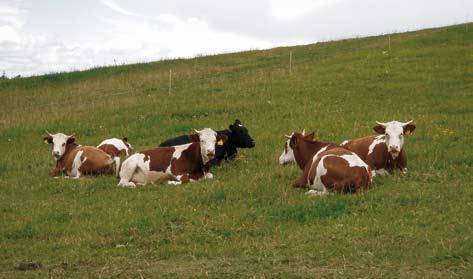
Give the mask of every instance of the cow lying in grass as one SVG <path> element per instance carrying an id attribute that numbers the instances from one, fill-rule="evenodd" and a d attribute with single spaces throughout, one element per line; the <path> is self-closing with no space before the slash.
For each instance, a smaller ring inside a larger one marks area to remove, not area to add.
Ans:
<path id="1" fill-rule="evenodd" d="M 82 175 L 99 174 L 112 174 L 117 169 L 113 167 L 115 162 L 107 153 L 95 147 L 78 145 L 75 141 L 73 135 L 68 136 L 62 133 L 52 134 L 48 132 L 48 136 L 44 137 L 44 141 L 47 143 L 52 144 L 52 155 L 56 163 L 55 168 L 50 173 L 51 176 L 58 176 L 64 173 L 68 176 L 77 179 Z"/>
<path id="2" fill-rule="evenodd" d="M 116 173 L 118 175 L 120 167 L 121 158 L 124 157 L 128 157 L 131 153 L 133 149 L 133 148 L 126 137 L 122 139 L 114 138 L 103 140 L 96 148 L 100 149 L 112 157 L 115 161 Z"/>
<path id="3" fill-rule="evenodd" d="M 229 125 L 229 129 L 217 131 L 217 134 L 220 136 L 224 135 L 228 140 L 219 140 L 216 144 L 215 148 L 216 152 L 214 158 L 210 160 L 210 165 L 215 165 L 219 164 L 223 160 L 233 160 L 236 156 L 237 152 L 237 148 L 253 148 L 255 145 L 255 141 L 251 137 L 248 132 L 247 128 L 243 126 L 239 120 L 235 120 L 234 124 Z M 180 145 L 189 143 L 194 141 L 198 141 L 196 133 L 189 135 L 185 135 L 170 139 L 163 142 L 159 145 L 160 147 Z"/>
<path id="4" fill-rule="evenodd" d="M 217 141 L 217 133 L 208 127 L 200 131 L 195 130 L 198 138 L 198 141 L 176 146 L 155 148 L 136 153 L 131 156 L 123 162 L 120 172 L 120 179 L 119 186 L 135 188 L 137 184 L 143 185 L 156 182 L 166 182 L 169 184 L 178 184 L 185 183 L 203 178 L 211 179 L 213 176 L 209 171 L 209 161 L 215 156 L 215 145 Z M 222 139 L 219 136 L 218 140 Z"/>
<path id="5" fill-rule="evenodd" d="M 281 164 L 295 161 L 303 171 L 302 177 L 294 181 L 292 185 L 295 187 L 307 187 L 311 189 L 305 194 L 312 195 L 325 195 L 330 190 L 346 193 L 354 192 L 359 193 L 364 189 L 370 187 L 372 179 L 370 167 L 354 153 L 335 144 L 321 142 L 313 139 L 313 134 L 308 135 L 304 135 L 300 133 L 292 133 L 285 144 L 284 150 L 279 159 Z"/>
<path id="6" fill-rule="evenodd" d="M 407 155 L 404 146 L 404 135 L 408 135 L 412 133 L 416 127 L 411 121 L 404 123 L 393 121 L 385 123 L 378 122 L 374 129 L 379 134 L 345 141 L 341 145 L 341 146 L 356 153 L 359 157 L 365 161 L 376 174 L 381 175 L 389 175 L 396 169 L 400 169 L 403 173 L 407 173 Z"/>

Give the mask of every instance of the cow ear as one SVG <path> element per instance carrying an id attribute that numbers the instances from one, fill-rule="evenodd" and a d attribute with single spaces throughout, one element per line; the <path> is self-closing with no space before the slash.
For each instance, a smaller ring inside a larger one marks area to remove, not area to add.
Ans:
<path id="1" fill-rule="evenodd" d="M 193 134 L 189 135 L 189 138 L 191 142 L 199 142 L 200 140 L 199 135 L 197 134 Z"/>
<path id="2" fill-rule="evenodd" d="M 404 125 L 403 132 L 404 130 L 404 135 L 408 135 L 412 133 L 415 129 L 417 127 L 413 124 L 409 124 L 405 126 Z"/>
<path id="3" fill-rule="evenodd" d="M 124 142 L 128 142 L 128 139 L 129 138 L 125 137 L 122 139 Z"/>
<path id="4" fill-rule="evenodd" d="M 385 127 L 381 125 L 377 125 L 373 127 L 374 131 L 375 131 L 379 134 L 385 134 Z"/>
<path id="5" fill-rule="evenodd" d="M 293 136 L 292 136 L 290 140 L 290 146 L 293 147 L 297 144 L 297 137 Z"/>
<path id="6" fill-rule="evenodd" d="M 73 137 L 69 137 L 67 140 L 67 144 L 70 144 L 74 142 L 75 140 L 75 138 Z"/>
<path id="7" fill-rule="evenodd" d="M 217 134 L 216 141 L 217 139 L 217 144 L 219 145 L 223 145 L 228 139 L 228 137 L 226 135 L 222 134 Z"/>
<path id="8" fill-rule="evenodd" d="M 236 119 L 234 124 L 236 125 L 240 124 L 241 126 L 241 123 L 239 119 Z"/>
<path id="9" fill-rule="evenodd" d="M 53 138 L 50 136 L 45 136 L 43 139 L 46 144 L 51 144 L 53 142 Z"/>

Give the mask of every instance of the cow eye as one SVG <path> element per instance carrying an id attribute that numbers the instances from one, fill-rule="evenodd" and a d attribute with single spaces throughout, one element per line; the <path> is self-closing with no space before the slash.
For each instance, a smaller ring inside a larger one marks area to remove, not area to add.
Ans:
<path id="1" fill-rule="evenodd" d="M 65 146 L 65 143 L 63 143 L 62 146 Z"/>

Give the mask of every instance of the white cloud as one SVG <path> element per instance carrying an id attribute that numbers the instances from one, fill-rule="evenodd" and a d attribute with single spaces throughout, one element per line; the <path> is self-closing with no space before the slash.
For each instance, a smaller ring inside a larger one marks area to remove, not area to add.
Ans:
<path id="1" fill-rule="evenodd" d="M 103 4 L 113 10 L 121 14 L 129 16 L 138 16 L 138 14 L 132 12 L 125 9 L 120 6 L 113 0 L 101 0 L 102 4 Z"/>
<path id="2" fill-rule="evenodd" d="M 342 0 L 271 0 L 271 15 L 281 20 L 294 20 L 301 17 L 309 14 L 315 10 L 321 10 L 327 7 L 332 6 L 337 4 Z"/>

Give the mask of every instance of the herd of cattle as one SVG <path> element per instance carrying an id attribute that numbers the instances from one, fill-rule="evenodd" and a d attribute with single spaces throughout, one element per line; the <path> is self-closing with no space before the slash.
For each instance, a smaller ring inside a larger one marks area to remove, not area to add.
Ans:
<path id="1" fill-rule="evenodd" d="M 222 161 L 235 159 L 238 148 L 254 148 L 255 142 L 240 121 L 236 120 L 229 128 L 217 132 L 209 128 L 195 130 L 195 134 L 185 135 L 164 141 L 157 147 L 132 154 L 133 148 L 127 138 L 119 139 L 115 138 L 104 140 L 97 147 L 78 145 L 73 135 L 69 136 L 61 133 L 49 134 L 44 138 L 46 143 L 52 144 L 52 154 L 56 164 L 50 175 L 55 177 L 65 174 L 69 177 L 78 179 L 83 175 L 104 174 L 115 174 L 119 179 L 119 186 L 135 188 L 137 184 L 142 185 L 158 182 L 166 182 L 170 184 L 179 184 L 201 179 L 211 179 L 210 166 L 217 165 Z M 344 141 L 340 144 L 322 142 L 314 139 L 314 133 L 308 134 L 295 132 L 287 136 L 283 152 L 279 158 L 279 164 L 296 163 L 303 172 L 301 177 L 293 182 L 293 187 L 302 187 L 311 189 L 306 194 L 313 195 L 325 195 L 329 190 L 347 193 L 353 192 L 358 193 L 370 187 L 373 175 L 389 175 L 396 169 L 407 173 L 407 157 L 404 147 L 404 136 L 414 132 L 415 126 L 411 121 L 405 122 L 392 121 L 386 123 L 376 122 L 374 129 L 378 134 Z M 127 158 L 122 163 L 121 158 Z"/>

